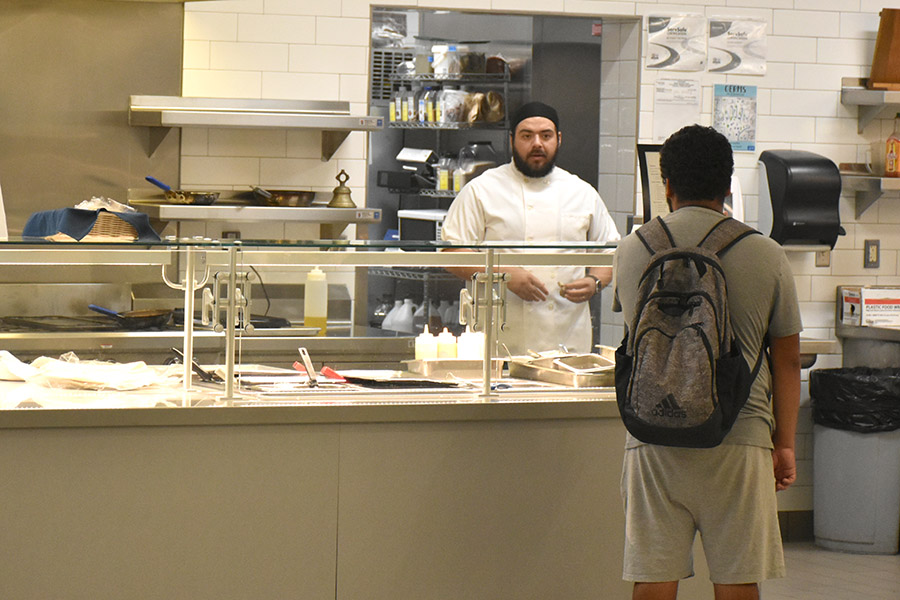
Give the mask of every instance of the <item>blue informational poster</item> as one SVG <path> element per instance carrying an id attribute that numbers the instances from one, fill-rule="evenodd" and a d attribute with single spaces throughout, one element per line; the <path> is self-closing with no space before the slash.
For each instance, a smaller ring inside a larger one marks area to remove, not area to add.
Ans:
<path id="1" fill-rule="evenodd" d="M 731 143 L 733 151 L 756 151 L 757 106 L 757 86 L 722 84 L 715 84 L 714 90 L 713 127 L 725 136 Z"/>

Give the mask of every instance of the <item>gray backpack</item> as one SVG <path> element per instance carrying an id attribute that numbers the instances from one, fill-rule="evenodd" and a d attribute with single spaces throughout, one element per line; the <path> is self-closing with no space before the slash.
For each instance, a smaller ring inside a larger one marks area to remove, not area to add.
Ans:
<path id="1" fill-rule="evenodd" d="M 632 435 L 643 442 L 668 446 L 711 447 L 719 445 L 734 423 L 749 394 L 761 363 L 762 349 L 751 374 L 732 329 L 727 299 L 725 274 L 719 257 L 745 237 L 759 232 L 729 217 L 718 222 L 696 247 L 676 247 L 671 233 L 660 217 L 640 227 L 636 234 L 652 255 L 639 281 L 636 311 L 616 356 L 615 377 L 618 407 L 625 426 Z"/>

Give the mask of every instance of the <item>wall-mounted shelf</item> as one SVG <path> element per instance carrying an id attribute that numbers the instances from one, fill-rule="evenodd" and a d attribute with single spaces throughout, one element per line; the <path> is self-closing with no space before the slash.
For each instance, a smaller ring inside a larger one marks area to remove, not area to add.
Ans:
<path id="1" fill-rule="evenodd" d="M 888 117 L 900 113 L 900 91 L 872 90 L 866 88 L 867 78 L 843 77 L 842 81 L 841 94 L 841 103 L 846 106 L 858 106 L 858 133 L 862 133 L 865 127 L 876 118 Z"/>
<path id="2" fill-rule="evenodd" d="M 167 96 L 132 95 L 130 99 L 129 112 L 129 123 L 133 126 L 146 126 L 151 128 L 150 145 L 151 155 L 172 127 L 269 128 L 292 128 L 321 130 L 322 161 L 327 161 L 332 157 L 351 131 L 371 131 L 383 129 L 385 118 L 378 116 L 355 116 L 350 114 L 349 102 L 203 98 Z"/>
<path id="3" fill-rule="evenodd" d="M 864 175 L 841 173 L 842 184 L 845 189 L 854 190 L 856 199 L 855 214 L 857 219 L 876 201 L 886 192 L 900 191 L 900 178 L 886 177 L 881 177 L 873 175 Z"/>
<path id="4" fill-rule="evenodd" d="M 368 224 L 381 222 L 381 210 L 368 208 L 329 208 L 325 206 L 297 207 L 280 207 L 218 204 L 206 205 L 167 204 L 147 201 L 129 200 L 129 204 L 149 215 L 151 219 L 163 221 L 223 221 L 246 222 L 277 222 L 341 224 L 353 223 Z"/>

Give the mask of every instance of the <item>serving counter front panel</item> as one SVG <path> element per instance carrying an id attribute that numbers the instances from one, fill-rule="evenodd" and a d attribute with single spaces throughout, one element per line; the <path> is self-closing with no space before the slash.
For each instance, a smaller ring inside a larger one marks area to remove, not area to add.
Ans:
<path id="1" fill-rule="evenodd" d="M 630 587 L 621 581 L 623 522 L 618 486 L 625 433 L 610 400 L 581 401 L 582 409 L 559 403 L 560 415 L 583 413 L 581 417 L 553 418 L 554 406 L 541 403 L 456 405 L 375 406 L 353 419 L 354 407 L 343 407 L 349 422 L 304 415 L 309 407 L 29 411 L 33 414 L 77 413 L 82 420 L 108 413 L 143 414 L 228 415 L 234 424 L 81 426 L 20 427 L 0 431 L 0 507 L 0 529 L 11 543 L 0 545 L 0 597 L 9 599 L 234 598 L 420 599 L 425 598 L 625 598 Z M 436 408 L 435 419 L 416 419 Z M 270 418 L 269 424 L 240 424 Z"/>

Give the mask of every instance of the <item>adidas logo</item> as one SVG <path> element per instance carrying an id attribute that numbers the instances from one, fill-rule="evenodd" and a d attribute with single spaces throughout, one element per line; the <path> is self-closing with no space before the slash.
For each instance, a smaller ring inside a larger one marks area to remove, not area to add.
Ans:
<path id="1" fill-rule="evenodd" d="M 652 416 L 661 417 L 684 419 L 687 418 L 686 411 L 679 406 L 676 401 L 674 395 L 670 393 L 662 401 L 657 404 L 651 412 Z"/>

